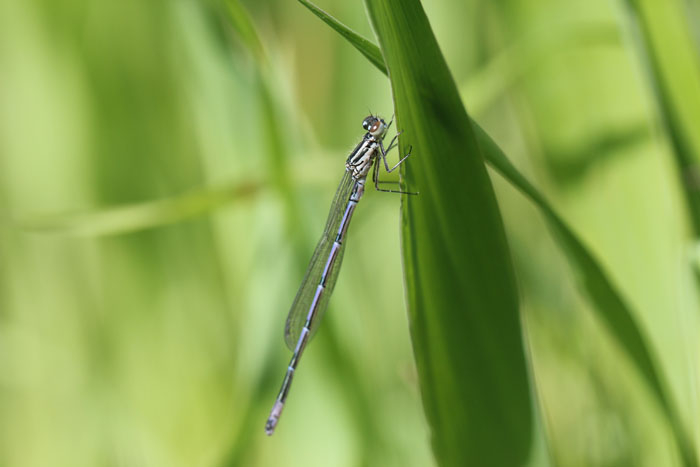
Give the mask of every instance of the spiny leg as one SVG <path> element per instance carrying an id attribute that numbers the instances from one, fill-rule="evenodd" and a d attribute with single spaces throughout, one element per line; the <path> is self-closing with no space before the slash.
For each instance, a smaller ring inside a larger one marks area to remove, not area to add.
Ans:
<path id="1" fill-rule="evenodd" d="M 396 147 L 396 142 L 402 132 L 403 131 L 399 131 L 392 139 L 387 147 L 387 148 L 385 151 L 385 153 L 387 153 Z"/>
<path id="2" fill-rule="evenodd" d="M 382 141 L 379 141 L 380 155 L 385 167 L 387 173 L 391 173 L 405 161 L 411 154 L 412 150 L 412 146 L 410 146 L 406 155 L 398 161 L 398 162 L 393 168 L 389 168 L 386 158 L 388 151 L 393 148 L 394 142 L 398 137 L 401 132 L 400 132 L 390 141 L 389 149 L 385 150 Z M 409 192 L 398 190 L 389 190 L 380 188 L 378 183 L 399 183 L 397 182 L 386 182 L 378 180 L 379 165 L 379 161 L 377 161 L 373 171 L 373 179 L 376 190 L 382 192 L 416 195 L 419 193 L 415 192 Z"/>
<path id="3" fill-rule="evenodd" d="M 398 131 L 396 135 L 392 139 L 386 149 L 385 148 L 382 140 L 378 141 L 381 152 L 381 157 L 383 161 L 386 171 L 390 173 L 398 167 L 404 161 L 410 156 L 412 149 L 411 145 L 406 155 L 402 158 L 399 161 L 394 167 L 390 169 L 387 162 L 386 157 L 388 152 L 398 145 L 397 141 L 402 131 Z M 387 131 L 392 124 L 394 119 L 394 115 L 392 117 L 387 127 Z"/>
<path id="4" fill-rule="evenodd" d="M 398 190 L 391 190 L 379 188 L 378 184 L 376 182 L 375 185 L 375 189 L 380 192 L 391 193 L 402 194 L 413 195 L 417 195 L 420 193 L 416 192 L 410 192 Z"/>
<path id="5" fill-rule="evenodd" d="M 412 146 L 409 146 L 408 151 L 404 157 L 399 160 L 395 166 L 390 169 L 387 162 L 386 157 L 388 150 L 385 150 L 382 142 L 380 140 L 379 144 L 381 155 L 382 160 L 386 169 L 387 173 L 391 173 L 403 163 L 411 154 L 412 150 Z M 393 143 L 393 139 L 389 147 L 391 150 Z M 395 140 L 398 136 L 398 133 L 394 138 Z"/>
<path id="6" fill-rule="evenodd" d="M 376 163 L 373 168 L 373 175 L 372 179 L 375 184 L 375 187 L 377 187 L 377 184 L 392 184 L 397 185 L 401 182 L 393 180 L 389 180 L 383 181 L 378 179 L 379 173 L 379 163 Z"/>
<path id="7" fill-rule="evenodd" d="M 379 183 L 400 183 L 398 182 L 392 182 L 394 181 L 389 182 L 379 181 L 379 162 L 377 161 L 373 168 L 373 172 L 372 179 L 374 183 L 376 190 L 382 192 L 402 194 L 417 195 L 418 193 L 409 192 L 398 190 L 390 190 L 384 189 L 379 187 Z"/>

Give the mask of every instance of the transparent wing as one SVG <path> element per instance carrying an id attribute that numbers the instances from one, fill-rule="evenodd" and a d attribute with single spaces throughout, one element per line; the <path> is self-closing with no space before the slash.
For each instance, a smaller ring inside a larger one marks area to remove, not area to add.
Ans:
<path id="1" fill-rule="evenodd" d="M 346 171 L 335 194 L 330 210 L 325 229 L 313 254 L 302 283 L 289 312 L 285 328 L 285 340 L 288 347 L 294 351 L 299 337 L 306 321 L 309 309 L 320 281 L 327 260 L 343 217 L 347 202 L 354 186 L 354 182 L 350 172 Z M 320 300 L 315 318 L 310 329 L 312 337 L 324 313 L 336 282 L 344 251 L 344 241 L 337 256 L 334 266 L 326 280 L 326 288 Z"/>

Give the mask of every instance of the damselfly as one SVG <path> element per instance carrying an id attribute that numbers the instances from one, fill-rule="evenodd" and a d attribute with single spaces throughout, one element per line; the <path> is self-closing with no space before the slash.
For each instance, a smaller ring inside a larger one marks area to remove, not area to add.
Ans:
<path id="1" fill-rule="evenodd" d="M 392 172 L 411 154 L 411 148 L 407 153 L 394 167 L 389 168 L 386 158 L 388 152 L 396 146 L 400 132 L 396 134 L 386 149 L 383 143 L 384 136 L 393 122 L 393 117 L 389 124 L 377 116 L 371 115 L 364 119 L 362 126 L 367 132 L 346 160 L 346 170 L 334 197 L 324 232 L 315 250 L 302 283 L 289 312 L 285 329 L 285 340 L 288 347 L 294 352 L 287 369 L 281 388 L 266 424 L 266 434 L 273 434 L 284 406 L 296 368 L 303 352 L 310 339 L 318 327 L 321 317 L 328 305 L 329 299 L 337 279 L 344 251 L 346 231 L 357 204 L 363 195 L 368 174 L 373 167 L 373 180 L 376 190 L 386 192 L 412 194 L 398 190 L 387 190 L 379 187 L 380 182 L 378 177 L 381 159 L 387 172 Z"/>

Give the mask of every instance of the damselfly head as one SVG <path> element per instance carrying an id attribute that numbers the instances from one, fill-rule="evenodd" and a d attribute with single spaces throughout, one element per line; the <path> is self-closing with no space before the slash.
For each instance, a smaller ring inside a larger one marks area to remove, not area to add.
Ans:
<path id="1" fill-rule="evenodd" d="M 383 119 L 376 116 L 370 115 L 364 119 L 362 126 L 367 131 L 376 138 L 381 138 L 384 134 L 387 128 L 386 124 Z"/>

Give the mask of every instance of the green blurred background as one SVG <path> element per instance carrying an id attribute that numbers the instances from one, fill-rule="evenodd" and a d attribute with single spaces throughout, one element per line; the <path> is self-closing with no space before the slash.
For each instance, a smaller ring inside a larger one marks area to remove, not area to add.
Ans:
<path id="1" fill-rule="evenodd" d="M 389 118 L 393 111 L 388 80 L 340 37 L 295 1 L 241 2 L 253 28 L 232 27 L 229 16 L 238 2 L 196 1 L 0 0 L 0 466 L 103 466 L 433 465 L 428 429 L 423 416 L 406 320 L 399 242 L 399 197 L 369 190 L 354 218 L 341 275 L 321 330 L 306 353 L 277 434 L 268 439 L 262 429 L 290 356 L 282 337 L 285 317 L 321 229 L 347 154 L 362 133 L 360 123 L 370 110 Z M 596 254 L 635 310 L 669 381 L 685 423 L 698 440 L 698 307 L 689 216 L 674 159 L 624 3 L 610 0 L 424 0 L 424 6 L 470 114 L 486 128 L 522 172 L 538 185 Z M 569 466 L 664 466 L 678 463 L 675 445 L 653 399 L 575 287 L 568 266 L 535 209 L 505 182 L 492 173 L 516 265 L 532 370 L 554 464 Z M 698 2 L 670 1 L 679 16 L 659 24 L 658 37 L 681 37 L 693 57 L 698 58 L 691 27 Z M 319 5 L 373 41 L 362 3 L 326 0 Z M 697 98 L 693 81 L 677 93 Z"/>

